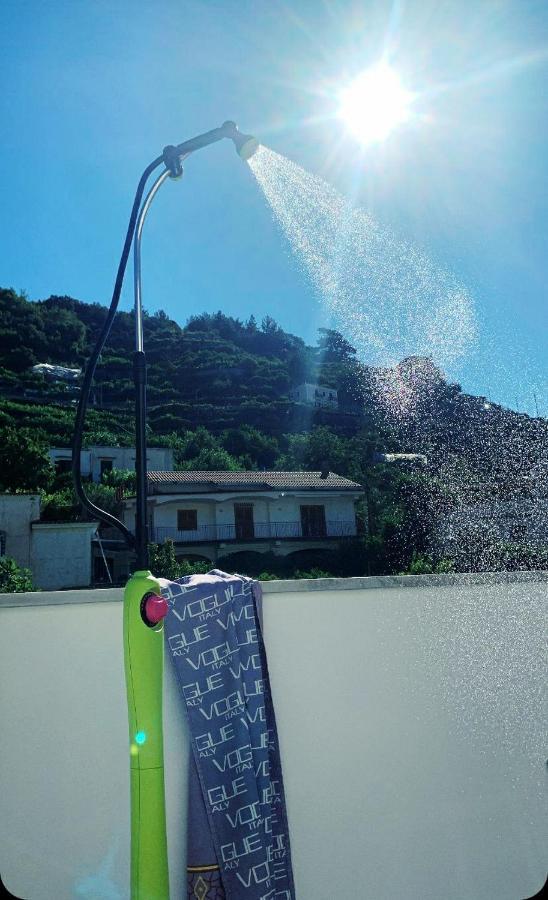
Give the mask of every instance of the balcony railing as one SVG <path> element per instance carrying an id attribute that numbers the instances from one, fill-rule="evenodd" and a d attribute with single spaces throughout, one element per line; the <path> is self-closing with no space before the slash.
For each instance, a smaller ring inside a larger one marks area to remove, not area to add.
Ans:
<path id="1" fill-rule="evenodd" d="M 317 529 L 303 528 L 301 522 L 279 522 L 267 523 L 255 522 L 253 526 L 229 524 L 202 525 L 198 529 L 190 531 L 183 531 L 174 527 L 164 526 L 152 526 L 151 531 L 151 540 L 160 544 L 167 538 L 179 543 L 247 541 L 270 539 L 285 540 L 299 539 L 314 540 L 355 537 L 357 532 L 355 521 L 327 521 L 325 529 Z"/>

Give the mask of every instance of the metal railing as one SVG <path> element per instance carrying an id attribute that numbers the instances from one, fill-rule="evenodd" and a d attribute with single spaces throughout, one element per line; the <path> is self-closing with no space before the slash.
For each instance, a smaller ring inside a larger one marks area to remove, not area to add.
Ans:
<path id="1" fill-rule="evenodd" d="M 245 541 L 267 539 L 292 540 L 297 539 L 314 540 L 355 537 L 357 533 L 355 521 L 328 521 L 325 528 L 303 528 L 301 522 L 256 522 L 252 525 L 219 524 L 203 525 L 192 531 L 185 531 L 169 526 L 151 526 L 151 540 L 160 544 L 167 539 L 182 543 L 240 541 Z"/>

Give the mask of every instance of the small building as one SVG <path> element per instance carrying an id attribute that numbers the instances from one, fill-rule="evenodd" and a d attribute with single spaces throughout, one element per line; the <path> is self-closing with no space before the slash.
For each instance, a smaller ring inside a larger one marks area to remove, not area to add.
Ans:
<path id="1" fill-rule="evenodd" d="M 336 389 L 323 385 L 307 383 L 303 383 L 289 391 L 289 398 L 295 402 L 301 403 L 317 407 L 329 407 L 334 409 L 338 409 L 338 395 Z"/>
<path id="2" fill-rule="evenodd" d="M 73 383 L 77 382 L 81 374 L 81 369 L 77 368 L 71 368 L 64 366 L 45 363 L 39 363 L 31 367 L 35 374 L 43 375 L 48 380 L 57 382 L 58 381 Z"/>
<path id="3" fill-rule="evenodd" d="M 89 586 L 92 579 L 92 539 L 97 530 L 98 522 L 40 522 L 40 496 L 35 494 L 0 494 L 0 554 L 13 558 L 20 566 L 31 570 L 34 585 L 37 589 L 50 590 Z"/>
<path id="4" fill-rule="evenodd" d="M 134 448 L 99 446 L 94 446 L 81 450 L 81 467 L 82 477 L 90 477 L 93 482 L 100 483 L 105 472 L 115 469 L 126 470 L 135 470 L 135 464 L 136 452 Z M 173 450 L 166 448 L 147 448 L 147 467 L 156 470 L 173 471 Z M 70 471 L 72 462 L 72 448 L 52 448 L 49 453 L 52 462 L 58 472 Z"/>
<path id="5" fill-rule="evenodd" d="M 531 549 L 546 547 L 548 543 L 548 500 L 544 498 L 531 499 L 523 497 L 512 499 L 459 505 L 439 519 L 434 530 L 433 543 L 438 552 L 452 555 L 463 549 L 471 546 L 479 550 L 498 544 L 527 544 Z"/>

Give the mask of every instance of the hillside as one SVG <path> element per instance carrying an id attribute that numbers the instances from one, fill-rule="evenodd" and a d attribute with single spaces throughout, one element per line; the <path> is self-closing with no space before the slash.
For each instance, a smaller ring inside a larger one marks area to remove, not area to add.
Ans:
<path id="1" fill-rule="evenodd" d="M 203 469 L 318 468 L 323 466 L 367 485 L 369 503 L 368 530 L 382 536 L 391 529 L 415 549 L 424 548 L 428 521 L 455 504 L 498 498 L 547 496 L 548 422 L 512 411 L 467 394 L 447 380 L 428 358 L 410 358 L 391 370 L 373 369 L 358 360 L 355 349 L 337 332 L 320 329 L 317 347 L 306 346 L 302 339 L 283 331 L 270 316 L 258 325 L 252 317 L 245 323 L 220 313 L 192 316 L 183 327 L 160 312 L 145 316 L 144 329 L 148 366 L 149 443 L 173 447 L 178 467 Z M 21 446 L 22 428 L 30 441 L 44 447 L 70 444 L 79 382 L 56 380 L 31 368 L 40 362 L 80 369 L 88 358 L 107 313 L 106 307 L 56 295 L 35 304 L 11 290 L 0 289 L 0 423 L 4 449 Z M 97 370 L 87 424 L 85 442 L 126 446 L 133 444 L 132 358 L 134 335 L 133 313 L 118 313 Z M 289 400 L 289 389 L 308 380 L 338 389 L 339 410 L 315 408 Z M 422 453 L 428 458 L 426 467 L 374 465 L 375 455 L 384 452 Z M 0 487 L 9 490 L 33 487 L 32 471 L 9 480 L 10 460 L 6 457 Z M 399 402 L 385 403 L 387 395 Z"/>

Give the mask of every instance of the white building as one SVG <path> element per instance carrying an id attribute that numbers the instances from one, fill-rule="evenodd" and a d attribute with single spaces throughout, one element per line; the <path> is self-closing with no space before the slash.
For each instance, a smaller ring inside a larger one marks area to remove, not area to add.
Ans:
<path id="1" fill-rule="evenodd" d="M 490 502 L 458 506 L 438 520 L 434 535 L 434 543 L 440 552 L 453 552 L 472 543 L 481 549 L 496 543 L 510 543 L 527 544 L 531 547 L 542 547 L 548 545 L 548 500 L 539 498 L 535 499 L 517 498 L 513 500 L 497 500 Z"/>
<path id="2" fill-rule="evenodd" d="M 81 369 L 77 368 L 71 368 L 59 365 L 55 365 L 46 363 L 40 363 L 32 366 L 33 373 L 44 375 L 48 380 L 57 381 L 63 381 L 72 383 L 77 382 L 81 374 Z"/>
<path id="3" fill-rule="evenodd" d="M 336 389 L 323 385 L 307 383 L 303 383 L 289 391 L 289 396 L 292 401 L 319 407 L 323 406 L 338 409 L 338 395 Z"/>
<path id="4" fill-rule="evenodd" d="M 101 446 L 93 446 L 81 451 L 81 470 L 83 478 L 91 476 L 92 481 L 100 483 L 105 472 L 113 469 L 130 470 L 135 470 L 135 462 L 136 452 L 134 447 L 130 448 Z M 165 448 L 147 448 L 147 467 L 154 470 L 173 471 L 173 450 Z M 72 452 L 71 448 L 52 448 L 49 452 L 50 458 L 57 471 L 71 471 Z"/>
<path id="5" fill-rule="evenodd" d="M 169 538 L 174 541 L 177 555 L 181 557 L 200 557 L 213 562 L 226 555 L 242 551 L 271 552 L 284 556 L 320 548 L 335 550 L 341 540 L 355 538 L 357 534 L 355 507 L 357 501 L 363 498 L 363 489 L 359 484 L 330 472 L 204 472 L 194 471 L 172 472 L 149 472 L 149 517 L 151 540 L 160 543 Z M 133 531 L 135 520 L 135 498 L 126 499 L 125 524 Z"/>
<path id="6" fill-rule="evenodd" d="M 21 566 L 31 570 L 34 585 L 37 589 L 50 590 L 89 586 L 92 579 L 92 539 L 98 527 L 98 522 L 78 522 L 60 523 L 40 522 L 40 496 L 32 494 L 0 494 L 0 555 L 10 556 Z"/>

